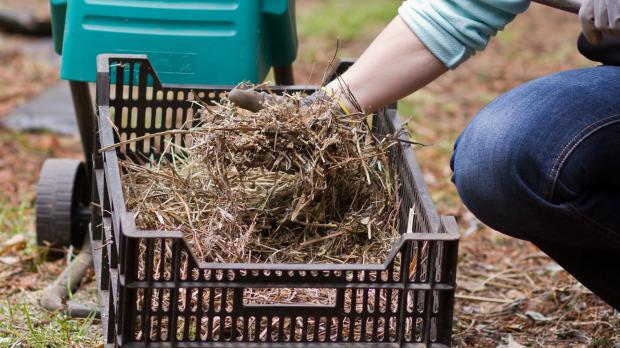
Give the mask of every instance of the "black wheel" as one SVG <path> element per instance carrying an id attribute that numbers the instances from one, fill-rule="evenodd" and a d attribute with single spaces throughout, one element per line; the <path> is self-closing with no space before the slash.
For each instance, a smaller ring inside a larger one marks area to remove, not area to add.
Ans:
<path id="1" fill-rule="evenodd" d="M 58 257 L 63 255 L 66 248 L 72 245 L 79 248 L 85 235 L 89 217 L 88 212 L 90 187 L 88 183 L 84 163 L 78 160 L 68 159 L 47 159 L 42 167 L 37 187 L 36 208 L 36 223 L 37 245 L 49 247 L 48 257 Z"/>

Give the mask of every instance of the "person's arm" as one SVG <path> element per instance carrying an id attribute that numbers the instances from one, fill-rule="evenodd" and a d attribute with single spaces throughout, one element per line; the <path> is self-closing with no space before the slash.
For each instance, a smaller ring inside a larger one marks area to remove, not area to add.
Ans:
<path id="1" fill-rule="evenodd" d="M 350 112 L 355 110 L 348 101 L 343 90 L 348 88 L 364 111 L 372 111 L 389 104 L 421 88 L 438 77 L 449 69 L 454 69 L 477 51 L 485 48 L 490 38 L 500 30 L 518 14 L 526 10 L 530 0 L 406 0 L 400 8 L 399 14 L 379 35 L 360 57 L 357 62 L 336 81 L 329 83 L 319 94 L 327 94 L 339 99 Z M 264 103 L 277 100 L 277 96 L 236 88 L 229 93 L 229 99 L 238 106 L 254 111 L 262 108 Z"/>
<path id="2" fill-rule="evenodd" d="M 477 51 L 485 48 L 490 38 L 500 30 L 518 14 L 526 10 L 530 0 L 409 0 L 404 2 L 399 11 L 399 15 L 379 35 L 351 68 L 341 76 L 341 81 L 333 81 L 326 86 L 327 90 L 332 92 L 334 96 L 341 96 L 342 82 L 349 88 L 358 103 L 365 111 L 371 111 L 391 103 L 419 89 L 432 81 L 449 69 L 454 69 Z M 352 110 L 353 107 L 341 97 L 342 101 Z"/>
<path id="3" fill-rule="evenodd" d="M 428 50 L 400 17 L 396 17 L 376 38 L 356 62 L 341 76 L 341 80 L 334 80 L 326 86 L 326 90 L 333 91 L 337 96 L 341 88 L 341 81 L 347 85 L 361 107 L 366 111 L 374 110 L 401 98 L 423 87 L 447 71 L 448 69 L 439 59 Z M 350 111 L 355 108 L 344 98 L 340 98 Z"/>

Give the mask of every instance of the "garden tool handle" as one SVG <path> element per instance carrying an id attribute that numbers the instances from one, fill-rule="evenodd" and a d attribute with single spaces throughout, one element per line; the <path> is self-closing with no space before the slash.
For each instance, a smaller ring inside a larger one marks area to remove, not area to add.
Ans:
<path id="1" fill-rule="evenodd" d="M 558 9 L 571 13 L 578 14 L 582 4 L 582 0 L 533 0 L 534 2 Z"/>

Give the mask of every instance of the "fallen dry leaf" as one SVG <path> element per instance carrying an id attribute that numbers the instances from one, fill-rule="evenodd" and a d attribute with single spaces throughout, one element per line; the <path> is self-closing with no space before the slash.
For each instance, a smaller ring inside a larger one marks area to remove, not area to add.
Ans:
<path id="1" fill-rule="evenodd" d="M 20 262 L 20 258 L 15 256 L 1 256 L 0 259 L 0 263 L 1 263 L 12 266 L 17 264 Z"/>
<path id="2" fill-rule="evenodd" d="M 10 252 L 24 249 L 26 246 L 28 241 L 25 235 L 21 234 L 16 234 L 8 240 L 4 242 L 0 248 L 0 255 L 4 255 Z"/>
<path id="3" fill-rule="evenodd" d="M 29 273 L 31 274 L 26 274 L 16 279 L 13 285 L 14 288 L 24 290 L 24 289 L 31 290 L 36 290 L 40 288 L 41 288 L 41 284 L 36 273 Z"/>
<path id="4" fill-rule="evenodd" d="M 509 334 L 507 339 L 507 343 L 506 344 L 498 345 L 497 348 L 524 348 L 526 347 L 522 345 L 513 339 L 512 335 Z"/>

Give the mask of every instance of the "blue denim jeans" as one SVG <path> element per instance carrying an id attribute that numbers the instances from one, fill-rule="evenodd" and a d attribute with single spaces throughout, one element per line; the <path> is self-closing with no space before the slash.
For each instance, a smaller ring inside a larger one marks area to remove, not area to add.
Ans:
<path id="1" fill-rule="evenodd" d="M 605 66 L 562 72 L 529 82 L 501 96 L 484 108 L 466 128 L 457 140 L 451 163 L 454 172 L 453 180 L 464 203 L 482 222 L 505 234 L 532 242 L 578 279 L 583 284 L 615 308 L 620 310 L 620 67 Z"/>

